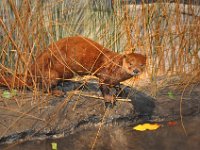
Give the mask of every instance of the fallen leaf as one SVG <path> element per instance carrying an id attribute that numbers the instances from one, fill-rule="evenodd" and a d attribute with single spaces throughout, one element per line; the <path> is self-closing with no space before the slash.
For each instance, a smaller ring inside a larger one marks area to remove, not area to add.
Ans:
<path id="1" fill-rule="evenodd" d="M 168 93 L 168 97 L 172 99 L 176 99 L 175 98 L 174 94 L 170 91 Z"/>
<path id="2" fill-rule="evenodd" d="M 169 126 L 173 126 L 177 125 L 177 122 L 175 121 L 170 121 L 166 124 Z"/>
<path id="3" fill-rule="evenodd" d="M 156 123 L 151 124 L 149 123 L 143 123 L 145 124 L 140 124 L 132 128 L 135 130 L 140 131 L 150 130 L 154 130 L 158 129 L 161 125 Z"/>
<path id="4" fill-rule="evenodd" d="M 2 95 L 3 98 L 7 98 L 8 99 L 12 97 L 12 94 L 8 91 L 7 90 L 3 92 Z"/>
<path id="5" fill-rule="evenodd" d="M 2 97 L 5 98 L 9 99 L 10 98 L 17 95 L 17 90 L 13 89 L 10 91 L 6 90 L 2 93 Z"/>
<path id="6" fill-rule="evenodd" d="M 51 142 L 52 150 L 57 150 L 57 143 L 53 142 L 52 144 Z"/>
<path id="7" fill-rule="evenodd" d="M 12 96 L 16 96 L 17 94 L 17 90 L 16 89 L 12 89 L 11 92 L 11 93 Z"/>

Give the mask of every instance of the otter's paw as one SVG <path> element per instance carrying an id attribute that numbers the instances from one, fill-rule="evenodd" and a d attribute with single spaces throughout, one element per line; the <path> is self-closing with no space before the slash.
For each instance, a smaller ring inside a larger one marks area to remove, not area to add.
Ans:
<path id="1" fill-rule="evenodd" d="M 107 108 L 113 108 L 116 104 L 116 100 L 115 96 L 111 95 L 106 95 L 104 96 L 105 106 Z"/>

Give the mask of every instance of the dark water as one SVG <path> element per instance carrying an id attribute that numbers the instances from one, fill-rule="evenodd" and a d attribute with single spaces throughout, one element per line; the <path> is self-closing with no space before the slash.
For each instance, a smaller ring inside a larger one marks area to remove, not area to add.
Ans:
<path id="1" fill-rule="evenodd" d="M 162 123 L 162 127 L 154 131 L 147 131 L 141 132 L 132 130 L 132 126 L 125 126 L 115 125 L 109 126 L 111 125 L 102 126 L 95 144 L 94 149 L 103 150 L 127 150 L 131 149 L 136 150 L 200 150 L 200 126 L 199 128 L 200 121 L 200 115 L 192 117 L 185 117 L 183 121 L 187 132 L 187 136 L 184 132 L 180 121 L 177 121 L 177 124 L 174 126 L 168 126 L 167 123 Z M 58 146 L 58 150 L 73 150 L 78 149 L 84 150 L 91 149 L 93 144 L 94 144 L 95 138 L 97 134 L 99 125 L 91 127 L 83 128 L 79 131 L 66 137 L 57 139 L 53 139 L 39 140 L 29 141 L 7 145 L 1 145 L 0 149 L 19 150 L 51 150 L 51 143 L 56 142 Z"/>

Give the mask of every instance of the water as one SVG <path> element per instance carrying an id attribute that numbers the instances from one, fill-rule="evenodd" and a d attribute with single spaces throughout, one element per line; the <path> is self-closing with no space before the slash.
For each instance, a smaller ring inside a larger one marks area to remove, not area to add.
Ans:
<path id="1" fill-rule="evenodd" d="M 184 132 L 180 121 L 177 121 L 177 124 L 174 126 L 168 126 L 166 122 L 161 123 L 162 127 L 154 131 L 146 131 L 142 132 L 138 131 L 133 131 L 132 126 L 116 125 L 110 125 L 102 126 L 95 144 L 94 149 L 101 150 L 127 150 L 131 149 L 136 150 L 199 150 L 200 146 L 200 130 L 199 126 L 200 122 L 200 116 L 199 115 L 192 117 L 184 117 L 184 125 L 188 134 L 186 136 Z M 58 150 L 76 150 L 74 149 L 80 150 L 91 149 L 98 131 L 98 126 L 93 126 L 91 127 L 87 127 L 75 133 L 63 138 L 53 139 L 37 140 L 29 141 L 7 145 L 0 146 L 0 149 L 8 148 L 10 150 L 51 150 L 51 143 L 54 142 L 58 144 Z"/>

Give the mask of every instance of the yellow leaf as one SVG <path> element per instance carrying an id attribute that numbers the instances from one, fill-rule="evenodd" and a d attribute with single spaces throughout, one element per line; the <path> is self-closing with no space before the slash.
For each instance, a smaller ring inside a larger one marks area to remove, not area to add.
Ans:
<path id="1" fill-rule="evenodd" d="M 151 130 L 155 130 L 159 128 L 160 126 L 160 124 L 154 123 L 155 124 L 145 123 L 144 124 L 140 124 L 132 128 L 135 130 L 140 131 Z"/>
<path id="2" fill-rule="evenodd" d="M 52 144 L 51 142 L 52 148 L 52 150 L 57 150 L 57 143 L 53 142 Z"/>

